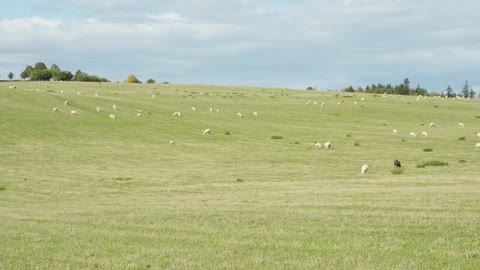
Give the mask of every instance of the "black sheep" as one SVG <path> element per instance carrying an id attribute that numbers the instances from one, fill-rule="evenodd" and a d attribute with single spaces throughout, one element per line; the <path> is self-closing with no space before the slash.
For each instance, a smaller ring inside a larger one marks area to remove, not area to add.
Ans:
<path id="1" fill-rule="evenodd" d="M 394 168 L 401 168 L 401 165 L 400 161 L 396 160 L 394 162 Z"/>

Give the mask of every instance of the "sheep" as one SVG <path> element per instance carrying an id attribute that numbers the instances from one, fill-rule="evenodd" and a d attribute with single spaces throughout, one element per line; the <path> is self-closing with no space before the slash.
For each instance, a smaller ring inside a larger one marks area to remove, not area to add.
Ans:
<path id="1" fill-rule="evenodd" d="M 321 103 L 321 106 L 324 107 L 325 107 L 326 104 L 325 103 Z"/>
<path id="2" fill-rule="evenodd" d="M 112 106 L 113 110 L 117 110 L 117 106 L 115 105 Z"/>
<path id="3" fill-rule="evenodd" d="M 476 149 L 480 150 L 480 143 L 476 143 Z"/>
<path id="4" fill-rule="evenodd" d="M 355 106 L 357 106 L 357 102 L 355 100 L 354 105 Z"/>
<path id="5" fill-rule="evenodd" d="M 115 120 L 116 120 L 116 116 L 113 114 L 111 114 L 109 115 L 110 119 Z"/>
<path id="6" fill-rule="evenodd" d="M 203 135 L 211 135 L 211 130 L 212 129 L 208 128 L 203 131 Z"/>
<path id="7" fill-rule="evenodd" d="M 257 117 L 258 115 L 258 113 L 257 112 L 253 112 L 253 116 Z"/>
<path id="8" fill-rule="evenodd" d="M 181 113 L 179 112 L 174 112 L 173 114 L 174 118 L 176 115 L 176 117 L 180 117 L 181 115 Z"/>
<path id="9" fill-rule="evenodd" d="M 410 132 L 409 135 L 410 136 L 414 138 L 416 138 L 416 136 L 417 136 L 415 132 Z"/>
<path id="10" fill-rule="evenodd" d="M 71 110 L 71 115 L 77 115 L 78 117 L 79 113 L 75 110 Z"/>
<path id="11" fill-rule="evenodd" d="M 480 137 L 480 132 L 475 132 L 477 137 Z"/>
<path id="12" fill-rule="evenodd" d="M 329 149 L 331 146 L 332 145 L 331 142 L 326 142 L 324 145 L 326 149 Z"/>
<path id="13" fill-rule="evenodd" d="M 78 91 L 77 90 L 77 95 L 81 95 L 82 94 Z"/>
<path id="14" fill-rule="evenodd" d="M 361 174 L 364 175 L 366 174 L 369 168 L 367 164 L 366 164 L 362 166 L 361 169 Z"/>
<path id="15" fill-rule="evenodd" d="M 423 137 L 428 137 L 428 133 L 426 131 L 422 131 L 421 134 Z"/>
<path id="16" fill-rule="evenodd" d="M 213 112 L 213 108 L 210 107 L 209 110 L 211 112 Z"/>
<path id="17" fill-rule="evenodd" d="M 397 133 L 399 132 L 395 129 L 393 129 L 394 136 L 395 135 L 399 134 Z"/>
<path id="18" fill-rule="evenodd" d="M 55 106 L 52 110 L 52 112 L 58 112 L 58 108 L 56 107 Z"/>
<path id="19" fill-rule="evenodd" d="M 458 122 L 458 127 L 460 128 L 464 128 L 464 123 L 460 122 L 459 124 Z"/>
<path id="20" fill-rule="evenodd" d="M 365 101 L 365 98 L 363 97 L 362 96 L 361 101 Z"/>
<path id="21" fill-rule="evenodd" d="M 236 116 L 240 118 L 242 117 L 242 114 L 239 112 L 237 112 Z"/>
<path id="22" fill-rule="evenodd" d="M 101 111 L 100 107 L 97 106 L 96 108 L 96 112 L 99 113 Z"/>
<path id="23" fill-rule="evenodd" d="M 153 98 L 156 98 L 156 95 L 154 94 L 153 93 L 151 97 Z"/>
<path id="24" fill-rule="evenodd" d="M 192 111 L 196 112 L 197 111 L 196 107 L 192 107 L 192 109 L 191 107 Z"/>
<path id="25" fill-rule="evenodd" d="M 317 105 L 318 104 L 315 100 L 314 103 L 314 105 Z"/>
<path id="26" fill-rule="evenodd" d="M 98 97 L 98 94 L 96 93 L 93 95 L 96 97 Z"/>
<path id="27" fill-rule="evenodd" d="M 435 126 L 435 124 L 433 122 L 429 124 L 429 128 L 431 128 Z"/>
<path id="28" fill-rule="evenodd" d="M 420 96 L 417 96 L 416 99 L 418 101 L 420 101 Z"/>
<path id="29" fill-rule="evenodd" d="M 217 109 L 216 112 L 217 114 L 220 113 L 220 109 Z"/>
<path id="30" fill-rule="evenodd" d="M 174 141 L 172 140 L 170 140 L 169 143 L 170 145 L 174 145 Z"/>
<path id="31" fill-rule="evenodd" d="M 69 101 L 65 101 L 64 104 L 65 106 L 70 104 Z"/>
<path id="32" fill-rule="evenodd" d="M 322 144 L 317 142 L 316 140 L 314 143 L 314 148 L 322 148 Z"/>
<path id="33" fill-rule="evenodd" d="M 304 104 L 309 105 L 310 103 L 310 101 L 308 101 Z"/>
<path id="34" fill-rule="evenodd" d="M 337 102 L 337 106 L 340 106 L 342 103 L 342 101 L 338 101 L 340 102 Z"/>
<path id="35" fill-rule="evenodd" d="M 138 112 L 137 114 L 137 118 L 138 117 L 142 116 L 142 113 Z"/>
<path id="36" fill-rule="evenodd" d="M 400 161 L 396 160 L 394 162 L 394 168 L 401 168 L 401 165 Z"/>

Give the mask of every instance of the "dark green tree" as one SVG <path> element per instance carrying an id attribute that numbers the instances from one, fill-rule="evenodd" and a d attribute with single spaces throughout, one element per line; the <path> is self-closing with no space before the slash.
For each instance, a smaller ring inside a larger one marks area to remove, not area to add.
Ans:
<path id="1" fill-rule="evenodd" d="M 469 98 L 473 99 L 474 97 L 475 99 L 475 92 L 472 87 L 470 87 L 469 94 Z"/>
<path id="2" fill-rule="evenodd" d="M 11 81 L 12 80 L 14 76 L 15 75 L 11 72 L 9 72 L 8 77 Z"/>
<path id="3" fill-rule="evenodd" d="M 73 77 L 73 74 L 69 71 L 54 71 L 56 72 L 52 72 L 52 74 L 53 80 L 58 81 L 71 81 Z"/>
<path id="4" fill-rule="evenodd" d="M 150 84 L 154 84 L 157 82 L 153 79 L 151 78 L 147 80 L 147 83 Z"/>
<path id="5" fill-rule="evenodd" d="M 32 81 L 48 81 L 52 78 L 52 74 L 50 70 L 48 69 L 35 69 L 31 71 L 29 76 Z"/>
<path id="6" fill-rule="evenodd" d="M 454 97 L 454 94 L 452 89 L 450 85 L 449 84 L 446 90 L 446 96 L 449 97 Z"/>
<path id="7" fill-rule="evenodd" d="M 56 71 L 60 72 L 61 70 L 58 65 L 54 64 L 52 64 L 50 68 L 51 71 Z"/>
<path id="8" fill-rule="evenodd" d="M 34 69 L 39 70 L 46 70 L 47 68 L 48 67 L 44 64 L 46 63 L 41 62 L 37 62 L 34 67 Z"/>
<path id="9" fill-rule="evenodd" d="M 461 93 L 464 98 L 468 98 L 469 96 L 470 86 L 468 85 L 468 81 L 466 81 L 462 89 Z"/>
<path id="10" fill-rule="evenodd" d="M 29 78 L 30 77 L 30 73 L 33 69 L 33 67 L 29 65 L 29 66 L 26 67 L 24 71 L 20 74 L 20 77 L 23 79 Z"/>

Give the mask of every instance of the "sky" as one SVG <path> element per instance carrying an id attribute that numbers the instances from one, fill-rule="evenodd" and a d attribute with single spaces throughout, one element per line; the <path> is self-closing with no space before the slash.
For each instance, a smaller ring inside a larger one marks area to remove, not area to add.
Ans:
<path id="1" fill-rule="evenodd" d="M 240 85 L 304 89 L 311 86 L 319 90 L 340 90 L 351 85 L 355 87 L 375 83 L 397 85 L 407 77 L 414 88 L 418 85 L 431 91 L 442 92 L 450 85 L 458 93 L 467 80 L 476 92 L 480 92 L 480 1 L 474 0 L 445 1 L 441 0 L 191 0 L 105 0 L 19 0 L 13 1 L 0 0 L 0 79 L 6 79 L 8 72 L 13 72 L 17 79 L 26 66 L 42 61 L 48 66 L 56 64 L 63 70 L 75 71 L 79 70 L 115 81 L 123 81 L 132 73 L 142 81 L 152 78 L 158 82 L 217 85 Z"/>

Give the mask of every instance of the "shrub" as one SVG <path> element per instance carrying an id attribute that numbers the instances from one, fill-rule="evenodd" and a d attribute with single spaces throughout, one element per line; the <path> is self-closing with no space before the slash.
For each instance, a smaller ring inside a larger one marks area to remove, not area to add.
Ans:
<path id="1" fill-rule="evenodd" d="M 352 145 L 356 146 L 360 146 L 360 143 L 357 141 Z"/>
<path id="2" fill-rule="evenodd" d="M 464 160 L 459 160 L 459 163 L 466 163 L 466 161 Z"/>
<path id="3" fill-rule="evenodd" d="M 232 134 L 228 131 L 225 131 L 225 135 L 230 135 Z"/>
<path id="4" fill-rule="evenodd" d="M 467 138 L 463 137 L 459 137 L 458 140 L 465 140 Z"/>
<path id="5" fill-rule="evenodd" d="M 433 152 L 433 149 L 429 148 L 426 148 L 422 150 L 425 152 Z"/>
<path id="6" fill-rule="evenodd" d="M 352 135 L 348 134 L 347 133 L 346 137 L 352 137 Z"/>
<path id="7" fill-rule="evenodd" d="M 270 139 L 283 139 L 283 137 L 282 136 L 274 135 L 270 137 L 272 138 Z"/>
<path id="8" fill-rule="evenodd" d="M 403 169 L 401 168 L 396 168 L 392 169 L 392 174 L 396 175 L 401 174 L 403 173 Z"/>
<path id="9" fill-rule="evenodd" d="M 448 162 L 444 162 L 436 160 L 431 160 L 433 161 L 428 161 L 421 164 L 417 164 L 416 167 L 417 168 L 424 168 L 428 166 L 447 166 L 448 164 Z"/>
<path id="10" fill-rule="evenodd" d="M 6 188 L 3 186 L 1 186 L 0 189 L 0 191 L 4 191 Z"/>
<path id="11" fill-rule="evenodd" d="M 244 180 L 239 178 L 238 179 L 237 177 L 236 182 L 244 182 Z"/>

